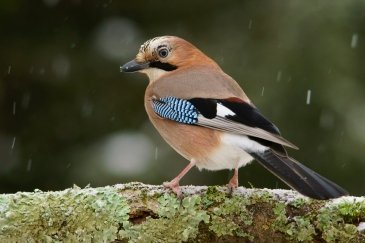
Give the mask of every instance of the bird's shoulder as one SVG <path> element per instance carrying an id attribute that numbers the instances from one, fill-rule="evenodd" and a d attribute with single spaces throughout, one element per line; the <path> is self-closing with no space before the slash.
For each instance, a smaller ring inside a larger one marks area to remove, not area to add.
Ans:
<path id="1" fill-rule="evenodd" d="M 238 97 L 241 99 L 249 102 L 248 98 L 236 81 L 220 69 L 214 69 L 203 66 L 196 67 L 178 69 L 173 72 L 163 76 L 154 82 L 149 84 L 148 89 L 150 93 L 158 97 L 174 96 L 175 97 L 187 99 L 196 97 L 207 98 L 214 98 L 223 99 L 229 97 Z"/>

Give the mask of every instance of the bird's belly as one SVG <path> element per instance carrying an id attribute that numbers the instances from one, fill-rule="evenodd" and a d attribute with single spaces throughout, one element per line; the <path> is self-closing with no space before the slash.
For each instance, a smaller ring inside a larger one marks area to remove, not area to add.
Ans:
<path id="1" fill-rule="evenodd" d="M 209 170 L 213 170 L 230 169 L 239 168 L 246 165 L 253 160 L 252 156 L 247 152 L 260 152 L 264 151 L 268 148 L 250 139 L 246 136 L 225 133 L 220 136 L 219 146 L 211 153 L 204 159 L 197 163 L 197 167 L 200 169 L 204 168 Z"/>
<path id="2" fill-rule="evenodd" d="M 215 170 L 230 169 L 239 168 L 246 165 L 254 159 L 242 149 L 236 146 L 229 144 L 222 144 L 218 149 L 209 155 L 209 156 L 202 160 L 197 162 L 196 166 L 200 169 Z"/>

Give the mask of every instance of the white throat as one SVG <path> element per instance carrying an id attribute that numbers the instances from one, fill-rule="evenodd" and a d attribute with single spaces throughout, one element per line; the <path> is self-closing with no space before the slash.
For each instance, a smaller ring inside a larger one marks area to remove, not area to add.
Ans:
<path id="1" fill-rule="evenodd" d="M 153 82 L 169 72 L 166 71 L 161 69 L 155 68 L 146 68 L 148 69 L 144 69 L 139 72 L 144 73 L 148 76 L 148 77 L 151 83 L 152 82 Z"/>

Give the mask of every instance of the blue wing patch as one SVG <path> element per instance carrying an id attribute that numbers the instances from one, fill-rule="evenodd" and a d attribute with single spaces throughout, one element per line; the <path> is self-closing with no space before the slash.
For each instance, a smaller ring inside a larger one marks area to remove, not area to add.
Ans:
<path id="1" fill-rule="evenodd" d="M 160 116 L 174 121 L 186 124 L 194 124 L 198 122 L 198 111 L 192 103 L 187 100 L 177 98 L 173 97 L 165 97 L 158 99 L 153 99 L 153 108 L 156 113 Z"/>

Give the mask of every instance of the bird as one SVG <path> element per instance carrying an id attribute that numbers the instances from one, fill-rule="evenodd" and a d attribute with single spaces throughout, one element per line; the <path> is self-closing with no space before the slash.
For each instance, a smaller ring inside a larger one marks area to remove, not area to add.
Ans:
<path id="1" fill-rule="evenodd" d="M 299 149 L 298 147 L 281 136 L 279 129 L 265 117 L 261 113 L 244 92 L 238 83 L 221 69 L 217 63 L 188 41 L 176 36 L 161 36 L 147 40 L 140 48 L 134 59 L 120 66 L 120 71 L 127 73 L 139 72 L 148 76 L 149 83 L 145 91 L 144 102 L 145 109 L 150 120 L 164 140 L 178 153 L 190 162 L 172 181 L 162 183 L 165 187 L 170 189 L 179 196 L 182 194 L 179 182 L 188 171 L 194 167 L 213 171 L 226 169 L 235 171 L 227 186 L 231 191 L 238 187 L 238 169 L 255 160 L 290 187 L 303 195 L 313 199 L 324 200 L 348 195 L 347 191 L 333 182 L 310 169 L 289 156 L 285 148 Z"/>

